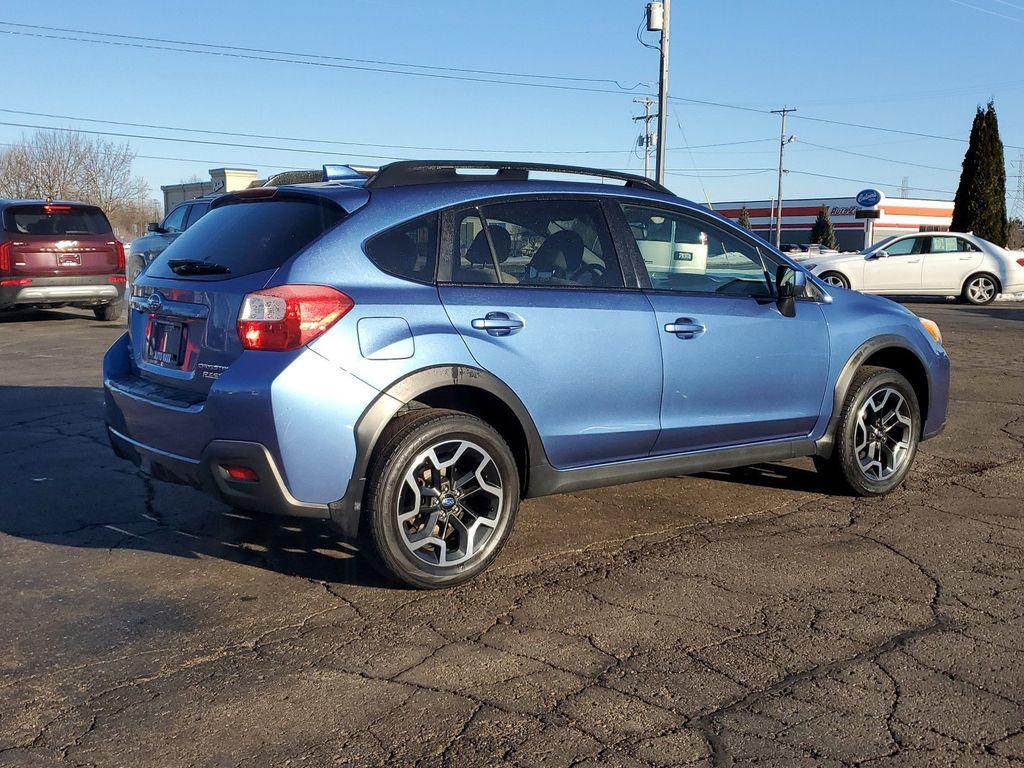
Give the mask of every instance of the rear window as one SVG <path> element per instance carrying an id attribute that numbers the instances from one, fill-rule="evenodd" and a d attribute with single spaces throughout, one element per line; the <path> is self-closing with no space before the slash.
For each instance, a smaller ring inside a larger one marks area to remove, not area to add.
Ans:
<path id="1" fill-rule="evenodd" d="M 27 235 L 61 236 L 66 235 L 110 235 L 112 231 L 108 219 L 98 207 L 57 204 L 28 204 L 8 207 L 4 213 L 4 227 L 7 233 Z"/>
<path id="2" fill-rule="evenodd" d="M 160 254 L 147 271 L 147 276 L 159 278 L 211 280 L 229 279 L 278 267 L 337 224 L 345 217 L 345 212 L 328 201 L 292 199 L 233 203 L 216 206 L 182 234 Z"/>

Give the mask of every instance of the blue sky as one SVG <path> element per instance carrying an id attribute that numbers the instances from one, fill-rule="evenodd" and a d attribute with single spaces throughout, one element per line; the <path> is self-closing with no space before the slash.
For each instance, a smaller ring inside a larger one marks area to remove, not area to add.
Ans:
<path id="1" fill-rule="evenodd" d="M 265 174 L 277 168 L 318 167 L 324 162 L 386 162 L 385 157 L 510 157 L 541 160 L 634 169 L 643 164 L 631 151 L 637 135 L 632 98 L 648 88 L 613 94 L 503 85 L 270 62 L 3 34 L 0 57 L 6 85 L 1 109 L 74 116 L 78 121 L 0 112 L 0 121 L 309 149 L 314 154 L 129 138 L 136 153 L 182 160 L 137 159 L 136 169 L 155 189 L 221 165 L 251 165 Z M 907 175 L 915 197 L 952 197 L 966 145 L 808 121 L 808 116 L 966 138 L 976 104 L 995 98 L 1004 142 L 1024 147 L 1024 77 L 1015 80 L 1024 25 L 1024 0 L 864 0 L 858 3 L 814 0 L 676 0 L 673 9 L 671 95 L 771 110 L 786 104 L 799 108 L 789 127 L 798 139 L 787 151 L 786 198 L 853 194 L 870 184 L 816 177 L 812 173 L 876 182 L 890 195 Z M 657 53 L 640 46 L 634 35 L 643 15 L 644 0 L 579 0 L 498 2 L 458 0 L 293 0 L 289 3 L 179 0 L 173 3 L 50 1 L 6 5 L 0 21 L 425 65 L 596 79 L 592 81 L 546 80 L 550 84 L 619 91 L 609 79 L 627 87 L 657 78 Z M 669 110 L 669 186 L 687 198 L 721 200 L 770 197 L 774 189 L 777 158 L 778 119 L 770 115 L 677 102 Z M 370 149 L 81 123 L 83 118 L 348 142 L 437 147 L 446 150 Z M 0 142 L 13 142 L 30 129 L 0 124 Z M 823 146 L 915 164 L 901 164 L 836 152 Z M 724 147 L 684 148 L 726 142 L 752 142 Z M 1019 150 L 1006 149 L 1013 174 Z M 32 32 L 22 27 L 0 26 L 0 30 Z"/>

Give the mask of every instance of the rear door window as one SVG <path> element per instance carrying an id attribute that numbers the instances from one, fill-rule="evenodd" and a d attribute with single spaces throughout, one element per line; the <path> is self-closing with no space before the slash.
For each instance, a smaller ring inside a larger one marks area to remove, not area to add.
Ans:
<path id="1" fill-rule="evenodd" d="M 16 234 L 54 236 L 73 235 L 110 235 L 112 231 L 108 219 L 98 207 L 57 204 L 32 204 L 11 206 L 4 213 L 4 227 L 7 232 Z"/>
<path id="2" fill-rule="evenodd" d="M 530 200 L 487 205 L 461 212 L 455 216 L 455 253 L 453 257 L 453 281 L 466 284 L 495 283 L 541 287 L 620 288 L 624 286 L 623 277 L 602 209 L 598 202 L 575 200 Z"/>
<path id="3" fill-rule="evenodd" d="M 318 199 L 276 199 L 254 202 L 225 203 L 213 208 L 162 252 L 147 271 L 147 276 L 159 278 L 211 280 L 229 279 L 278 267 L 340 222 L 345 216 L 344 211 L 329 201 Z"/>

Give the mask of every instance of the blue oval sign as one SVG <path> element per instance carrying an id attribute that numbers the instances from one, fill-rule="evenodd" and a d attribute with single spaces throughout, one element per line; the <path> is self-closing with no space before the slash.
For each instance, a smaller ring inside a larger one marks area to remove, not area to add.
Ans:
<path id="1" fill-rule="evenodd" d="M 873 189 L 868 189 L 860 192 L 856 197 L 856 201 L 859 206 L 867 208 L 873 207 L 877 205 L 881 202 L 883 196 L 880 191 Z"/>

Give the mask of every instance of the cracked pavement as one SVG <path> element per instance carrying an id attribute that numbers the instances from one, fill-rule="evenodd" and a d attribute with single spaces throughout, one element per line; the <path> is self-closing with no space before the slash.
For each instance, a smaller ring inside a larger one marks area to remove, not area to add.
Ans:
<path id="1" fill-rule="evenodd" d="M 805 460 L 526 501 L 509 545 L 490 571 L 474 583 L 446 592 L 412 592 L 384 585 L 320 522 L 241 515 L 190 489 L 151 482 L 108 450 L 101 421 L 100 357 L 119 330 L 74 310 L 0 317 L 0 627 L 0 766 L 268 766 L 272 765 L 689 766 L 735 765 L 1006 766 L 1024 764 L 1024 306 L 910 305 L 942 326 L 954 366 L 950 424 L 943 436 L 923 445 L 908 484 L 884 500 L 829 496 Z"/>

